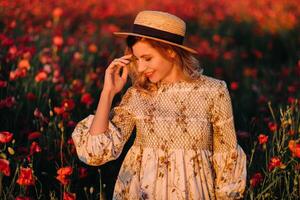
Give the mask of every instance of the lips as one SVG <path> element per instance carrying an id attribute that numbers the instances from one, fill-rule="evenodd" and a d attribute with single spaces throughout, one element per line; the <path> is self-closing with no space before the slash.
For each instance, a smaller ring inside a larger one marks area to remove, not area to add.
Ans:
<path id="1" fill-rule="evenodd" d="M 150 77 L 154 72 L 147 72 L 149 73 L 145 73 L 146 78 L 147 77 Z"/>

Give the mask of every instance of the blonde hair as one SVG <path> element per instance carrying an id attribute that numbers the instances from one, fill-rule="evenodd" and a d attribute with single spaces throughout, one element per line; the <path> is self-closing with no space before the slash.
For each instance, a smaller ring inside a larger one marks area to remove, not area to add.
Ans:
<path id="1" fill-rule="evenodd" d="M 179 47 L 165 43 L 145 38 L 136 36 L 128 36 L 126 40 L 127 46 L 125 50 L 125 54 L 133 54 L 132 46 L 139 41 L 144 41 L 148 42 L 151 46 L 159 51 L 162 55 L 166 56 L 167 59 L 171 59 L 167 51 L 172 49 L 176 53 L 175 60 L 174 60 L 181 68 L 184 74 L 191 82 L 198 79 L 202 75 L 203 70 L 200 66 L 199 62 L 195 56 L 191 53 Z M 133 58 L 131 63 L 129 65 L 129 75 L 132 81 L 133 86 L 141 91 L 145 92 L 146 94 L 150 94 L 158 89 L 158 84 L 150 82 L 147 78 L 137 71 L 137 64 L 135 59 Z"/>

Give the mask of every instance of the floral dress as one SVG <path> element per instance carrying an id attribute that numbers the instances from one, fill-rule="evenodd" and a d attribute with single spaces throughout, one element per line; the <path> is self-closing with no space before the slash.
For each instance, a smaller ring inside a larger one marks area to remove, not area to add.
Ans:
<path id="1" fill-rule="evenodd" d="M 193 199 L 236 199 L 242 197 L 246 182 L 246 157 L 244 152 L 237 142 L 230 96 L 225 82 L 202 74 L 199 79 L 193 82 L 180 81 L 175 83 L 161 83 L 157 92 L 152 95 L 147 95 L 133 87 L 129 88 L 124 95 L 120 104 L 112 109 L 113 114 L 109 122 L 109 129 L 104 133 L 93 135 L 88 134 L 94 116 L 90 115 L 77 124 L 72 135 L 79 159 L 88 164 L 97 166 L 118 158 L 126 142 L 136 126 L 136 137 L 133 145 L 128 152 L 123 162 L 115 185 L 113 199 L 148 199 L 163 200 L 168 199 L 172 200 Z"/>

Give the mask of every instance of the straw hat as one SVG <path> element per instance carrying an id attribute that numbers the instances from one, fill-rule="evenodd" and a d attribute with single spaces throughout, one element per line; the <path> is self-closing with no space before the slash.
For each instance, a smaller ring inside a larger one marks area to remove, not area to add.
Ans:
<path id="1" fill-rule="evenodd" d="M 132 36 L 138 36 L 151 39 L 173 45 L 179 47 L 197 55 L 197 51 L 183 45 L 184 40 L 186 32 L 186 25 L 184 21 L 178 17 L 169 13 L 158 11 L 145 10 L 138 13 L 135 19 L 134 23 L 130 32 L 114 32 L 113 34 L 117 36 L 123 37 Z"/>

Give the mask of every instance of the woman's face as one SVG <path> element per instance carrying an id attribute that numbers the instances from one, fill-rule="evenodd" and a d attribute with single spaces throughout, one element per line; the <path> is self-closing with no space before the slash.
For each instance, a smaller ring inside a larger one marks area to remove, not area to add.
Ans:
<path id="1" fill-rule="evenodd" d="M 180 68 L 174 64 L 170 58 L 166 58 L 166 56 L 162 55 L 159 51 L 151 46 L 148 42 L 144 41 L 138 41 L 138 42 L 134 44 L 132 48 L 133 50 L 133 55 L 136 57 L 137 61 L 137 71 L 148 78 L 152 83 L 156 83 L 160 81 L 165 82 L 172 82 L 178 79 L 178 77 L 182 74 Z M 172 57 L 172 55 L 170 52 L 170 56 Z"/>

